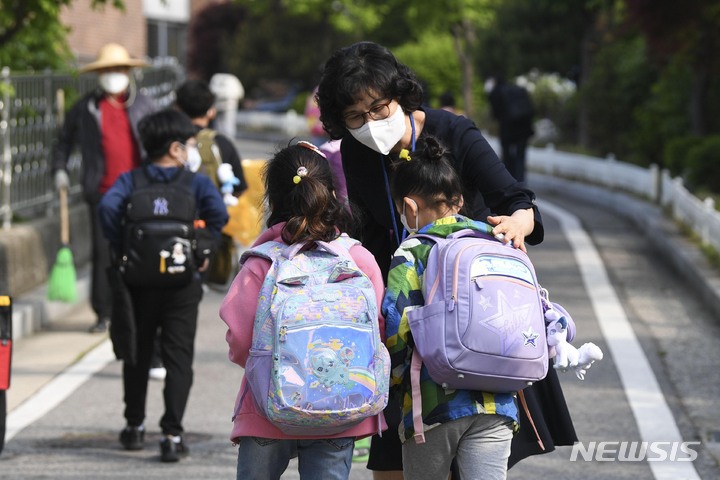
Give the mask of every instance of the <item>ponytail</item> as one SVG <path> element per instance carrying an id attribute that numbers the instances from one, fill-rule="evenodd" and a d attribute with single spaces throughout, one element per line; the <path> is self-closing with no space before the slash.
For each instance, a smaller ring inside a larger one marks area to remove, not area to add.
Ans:
<path id="1" fill-rule="evenodd" d="M 332 173 L 328 161 L 316 147 L 306 142 L 301 142 L 279 151 L 267 164 L 263 172 L 266 190 L 265 194 L 270 211 L 267 222 L 268 228 L 280 222 L 286 222 L 282 232 L 282 240 L 289 244 L 313 240 L 332 241 L 351 226 L 351 217 L 349 212 L 335 196 Z"/>

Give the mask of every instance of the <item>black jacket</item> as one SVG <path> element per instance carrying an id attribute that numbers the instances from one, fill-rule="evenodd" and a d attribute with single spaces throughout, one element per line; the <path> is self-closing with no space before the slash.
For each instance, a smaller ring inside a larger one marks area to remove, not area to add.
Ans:
<path id="1" fill-rule="evenodd" d="M 61 169 L 67 170 L 68 159 L 75 145 L 79 145 L 82 162 L 82 173 L 81 182 L 86 200 L 91 203 L 96 203 L 100 200 L 99 185 L 105 173 L 105 158 L 101 142 L 101 119 L 99 103 L 104 94 L 98 89 L 84 96 L 75 103 L 66 116 L 65 122 L 60 131 L 53 146 L 52 163 L 52 174 Z M 138 92 L 133 102 L 127 109 L 130 124 L 141 155 L 144 155 L 137 128 L 138 123 L 145 115 L 154 112 L 156 108 L 152 99 Z"/>

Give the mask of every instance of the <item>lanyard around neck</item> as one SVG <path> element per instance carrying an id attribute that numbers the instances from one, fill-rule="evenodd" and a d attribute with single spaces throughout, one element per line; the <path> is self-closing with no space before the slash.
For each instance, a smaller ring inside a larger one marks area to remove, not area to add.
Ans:
<path id="1" fill-rule="evenodd" d="M 403 241 L 407 236 L 407 232 L 403 226 L 402 237 L 398 235 L 396 216 L 394 203 L 391 195 L 387 170 L 385 167 L 384 157 L 381 153 L 380 158 L 381 162 L 380 163 L 383 173 L 385 184 L 386 192 L 390 209 L 390 216 L 393 226 L 393 232 L 398 246 L 401 244 L 401 237 Z M 414 152 L 416 147 L 416 132 L 414 118 L 412 112 L 409 115 L 411 126 L 411 151 Z"/>

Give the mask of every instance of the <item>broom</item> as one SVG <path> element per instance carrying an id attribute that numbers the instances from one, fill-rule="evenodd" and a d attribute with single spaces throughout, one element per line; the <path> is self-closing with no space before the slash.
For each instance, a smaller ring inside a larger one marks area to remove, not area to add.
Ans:
<path id="1" fill-rule="evenodd" d="M 69 246 L 69 229 L 68 193 L 66 188 L 61 188 L 60 193 L 61 246 L 57 253 L 55 264 L 53 265 L 50 276 L 48 290 L 48 299 L 71 303 L 77 301 L 76 272 L 72 252 Z"/>

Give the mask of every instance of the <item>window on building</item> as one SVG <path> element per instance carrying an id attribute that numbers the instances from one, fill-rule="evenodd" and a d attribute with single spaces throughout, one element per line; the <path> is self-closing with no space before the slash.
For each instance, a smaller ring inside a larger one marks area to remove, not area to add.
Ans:
<path id="1" fill-rule="evenodd" d="M 160 57 L 174 57 L 178 59 L 179 63 L 184 65 L 186 62 L 187 28 L 187 24 L 148 19 L 147 23 L 148 27 L 148 54 L 151 58 Z"/>

